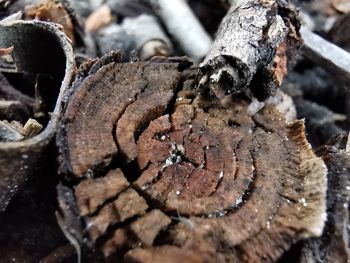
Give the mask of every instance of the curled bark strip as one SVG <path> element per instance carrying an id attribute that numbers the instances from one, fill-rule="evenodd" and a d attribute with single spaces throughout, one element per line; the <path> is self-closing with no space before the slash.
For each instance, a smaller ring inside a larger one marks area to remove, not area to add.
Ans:
<path id="1" fill-rule="evenodd" d="M 327 204 L 327 221 L 322 236 L 319 238 L 314 238 L 307 241 L 304 246 L 302 252 L 301 262 L 318 262 L 322 263 L 339 262 L 346 262 L 350 259 L 349 240 L 348 238 L 349 234 L 349 215 L 350 193 L 350 157 L 349 153 L 329 147 L 324 147 L 319 153 L 324 160 L 328 168 L 328 181 Z"/>
<path id="2" fill-rule="evenodd" d="M 17 21 L 0 24 L 0 46 L 15 46 L 11 54 L 19 71 L 34 75 L 39 74 L 44 74 L 50 77 L 50 94 L 53 94 L 51 98 L 53 102 L 51 109 L 52 113 L 50 121 L 42 132 L 36 136 L 19 142 L 14 142 L 0 143 L 0 211 L 4 210 L 12 196 L 18 191 L 40 159 L 44 150 L 52 138 L 58 126 L 58 116 L 61 111 L 61 106 L 63 94 L 71 82 L 74 68 L 74 62 L 72 49 L 63 33 L 52 24 L 43 22 L 33 21 L 30 22 Z M 23 96 L 17 98 L 22 101 L 29 100 Z M 12 92 L 11 96 L 16 93 Z"/>
<path id="3" fill-rule="evenodd" d="M 292 58 L 290 52 L 299 46 L 300 39 L 298 31 L 299 27 L 294 10 L 292 10 L 284 0 L 280 1 L 248 0 L 250 1 L 243 1 L 240 5 L 231 7 L 228 13 L 223 20 L 219 28 L 216 39 L 211 49 L 200 66 L 200 86 L 208 87 L 220 98 L 227 94 L 244 92 L 249 87 L 258 99 L 262 100 L 275 93 L 276 89 L 281 83 L 283 78 L 286 73 L 286 63 L 287 57 Z"/>
<path id="4" fill-rule="evenodd" d="M 253 116 L 248 114 L 249 102 L 237 98 L 232 105 L 223 106 L 205 99 L 194 90 L 194 74 L 188 74 L 193 70 L 183 70 L 179 63 L 163 59 L 163 62 L 141 63 L 100 63 L 101 67 L 92 74 L 87 74 L 83 81 L 76 81 L 75 91 L 71 96 L 64 114 L 64 124 L 58 144 L 61 149 L 64 165 L 71 168 L 72 178 L 79 177 L 79 182 L 72 182 L 71 187 L 76 183 L 72 208 L 77 207 L 86 225 L 84 232 L 93 247 L 100 248 L 106 257 L 117 255 L 126 261 L 149 262 L 166 262 L 180 259 L 185 262 L 272 262 L 295 242 L 303 238 L 321 235 L 324 226 L 325 214 L 326 169 L 322 160 L 314 155 L 305 137 L 303 121 L 288 123 L 273 105 L 268 105 Z M 83 191 L 88 187 L 98 186 L 97 195 Z M 81 178 L 89 168 L 93 171 L 90 179 Z M 125 101 L 124 94 L 132 95 L 130 103 L 124 106 Z M 96 169 L 96 163 L 104 163 L 104 169 Z M 69 201 L 61 208 L 67 211 Z M 124 109 L 114 116 L 122 104 Z M 59 194 L 59 199 L 66 200 L 64 195 Z M 97 138 L 96 129 L 103 135 Z M 118 173 L 119 179 L 110 173 Z M 105 161 L 106 155 L 113 160 Z M 114 170 L 118 166 L 123 172 Z M 86 123 L 94 123 L 90 128 Z M 72 221 L 70 216 L 66 224 Z"/>

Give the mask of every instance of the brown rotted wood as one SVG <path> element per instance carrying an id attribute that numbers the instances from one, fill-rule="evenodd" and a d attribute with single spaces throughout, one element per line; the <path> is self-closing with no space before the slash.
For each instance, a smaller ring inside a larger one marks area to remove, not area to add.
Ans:
<path id="1" fill-rule="evenodd" d="M 295 242 L 303 238 L 321 235 L 324 224 L 326 180 L 324 162 L 315 156 L 305 138 L 303 124 L 300 120 L 288 124 L 274 106 L 268 105 L 253 116 L 248 114 L 248 101 L 237 99 L 224 107 L 215 101 L 208 100 L 197 92 L 193 85 L 195 69 L 186 69 L 184 62 L 169 59 L 162 61 L 156 59 L 149 63 L 118 63 L 104 58 L 87 65 L 74 84 L 63 118 L 58 142 L 63 170 L 71 180 L 58 190 L 62 213 L 66 216 L 66 227 L 79 242 L 101 250 L 105 257 L 134 262 L 166 262 L 170 261 L 199 262 L 273 262 Z M 84 225 L 77 225 L 80 219 L 84 220 Z"/>

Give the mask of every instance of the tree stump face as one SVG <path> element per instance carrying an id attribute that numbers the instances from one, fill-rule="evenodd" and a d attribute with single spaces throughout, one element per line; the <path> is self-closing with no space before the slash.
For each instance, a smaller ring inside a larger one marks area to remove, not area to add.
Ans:
<path id="1" fill-rule="evenodd" d="M 229 106 L 223 107 L 217 101 L 207 99 L 195 90 L 193 69 L 187 68 L 184 62 L 173 60 L 148 63 L 116 63 L 110 55 L 80 71 L 80 75 L 75 82 L 65 110 L 58 141 L 63 170 L 71 180 L 59 189 L 59 199 L 67 227 L 74 236 L 82 242 L 87 239 L 90 246 L 100 249 L 106 257 L 119 257 L 126 261 L 143 262 L 268 262 L 276 260 L 293 243 L 303 238 L 322 234 L 325 216 L 326 169 L 321 159 L 315 156 L 305 138 L 303 122 L 287 123 L 274 106 L 268 106 L 253 116 L 248 115 L 248 102 L 238 98 Z M 82 217 L 85 225 L 77 227 L 74 223 Z"/>

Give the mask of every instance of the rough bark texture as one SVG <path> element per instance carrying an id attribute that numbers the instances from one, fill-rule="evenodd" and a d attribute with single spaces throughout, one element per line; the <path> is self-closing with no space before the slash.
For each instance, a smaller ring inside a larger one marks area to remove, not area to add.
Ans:
<path id="1" fill-rule="evenodd" d="M 111 54 L 94 63 L 85 64 L 73 86 L 73 91 L 66 106 L 58 141 L 61 152 L 62 170 L 71 181 L 59 187 L 59 199 L 67 230 L 80 242 L 101 250 L 105 257 L 133 262 L 273 262 L 293 243 L 303 238 L 321 235 L 325 216 L 326 169 L 321 159 L 315 156 L 305 138 L 303 124 L 300 120 L 288 124 L 274 106 L 268 105 L 253 116 L 248 114 L 249 102 L 239 99 L 223 107 L 215 100 L 208 100 L 194 90 L 194 69 L 185 69 L 186 63 L 174 59 L 166 61 L 155 60 L 150 63 L 118 63 L 111 60 L 117 55 Z M 78 224 L 82 218 L 85 224 Z"/>
<path id="2" fill-rule="evenodd" d="M 220 98 L 227 94 L 244 92 L 249 87 L 258 99 L 262 100 L 275 93 L 276 89 L 281 83 L 286 71 L 286 60 L 291 58 L 293 52 L 299 45 L 300 40 L 298 31 L 299 27 L 295 11 L 291 9 L 285 1 L 249 0 L 231 8 L 223 20 L 218 30 L 216 39 L 211 49 L 200 66 L 200 70 L 201 74 L 199 80 L 201 86 L 208 87 Z"/>
<path id="3" fill-rule="evenodd" d="M 320 154 L 324 160 L 328 168 L 328 180 L 327 203 L 327 221 L 323 232 L 322 237 L 312 239 L 306 242 L 303 248 L 301 262 L 304 263 L 337 263 L 348 262 L 350 258 L 349 241 L 349 213 L 350 191 L 350 155 L 346 152 L 329 146 L 321 150 Z"/>
<path id="4" fill-rule="evenodd" d="M 58 125 L 58 116 L 61 111 L 61 102 L 63 98 L 63 93 L 68 87 L 72 79 L 74 64 L 72 50 L 66 39 L 65 35 L 52 24 L 40 22 L 32 22 L 17 21 L 0 23 L 0 46 L 6 47 L 15 46 L 11 54 L 14 60 L 18 72 L 24 72 L 35 76 L 40 74 L 45 75 L 49 79 L 47 92 L 51 95 L 50 100 L 46 101 L 48 105 L 51 105 L 50 111 L 52 112 L 51 118 L 43 132 L 38 135 L 28 139 L 16 142 L 0 142 L 0 211 L 4 210 L 12 196 L 20 189 L 39 161 L 45 148 L 53 137 Z M 7 88 L 1 91 L 6 99 L 15 97 L 25 104 L 32 104 L 32 100 L 16 91 Z"/>

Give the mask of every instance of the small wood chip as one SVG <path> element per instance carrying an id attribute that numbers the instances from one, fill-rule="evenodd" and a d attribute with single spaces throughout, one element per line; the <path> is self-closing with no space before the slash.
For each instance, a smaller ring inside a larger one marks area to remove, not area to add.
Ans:
<path id="1" fill-rule="evenodd" d="M 88 32 L 94 32 L 103 27 L 104 27 L 110 23 L 111 23 L 112 19 L 113 19 L 112 15 L 111 10 L 108 5 L 102 5 L 92 13 L 88 17 L 85 22 L 85 31 Z"/>
<path id="2" fill-rule="evenodd" d="M 347 0 L 331 0 L 332 4 L 333 8 L 334 8 L 338 11 L 342 13 L 346 14 L 350 13 L 350 2 Z"/>
<path id="3" fill-rule="evenodd" d="M 0 48 L 0 57 L 3 56 L 8 55 L 13 51 L 14 47 L 12 46 L 13 47 L 5 48 Z"/>
<path id="4" fill-rule="evenodd" d="M 23 128 L 20 131 L 21 134 L 26 138 L 34 137 L 35 135 L 39 134 L 43 127 L 39 122 L 34 119 L 32 119 L 30 118 L 25 124 Z"/>

